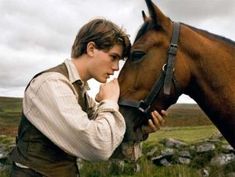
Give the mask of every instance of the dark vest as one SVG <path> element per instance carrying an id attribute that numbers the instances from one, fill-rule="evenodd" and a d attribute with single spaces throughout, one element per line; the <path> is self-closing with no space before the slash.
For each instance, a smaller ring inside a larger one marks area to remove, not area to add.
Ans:
<path id="1" fill-rule="evenodd" d="M 26 116 L 22 113 L 21 121 L 18 132 L 18 136 L 16 142 L 16 146 L 10 154 L 9 156 L 11 160 L 22 164 L 27 166 L 32 169 L 48 177 L 77 177 L 78 173 L 76 162 L 76 157 L 70 155 L 65 152 L 53 143 L 29 122 Z M 78 81 L 73 84 L 79 96 L 78 105 L 79 103 L 85 112 L 87 108 L 87 103 L 86 98 L 81 91 L 81 82 Z M 33 77 L 35 78 L 41 74 L 47 72 L 57 72 L 62 74 L 68 78 L 68 72 L 67 68 L 64 63 L 48 70 L 42 72 Z M 29 87 L 27 85 L 26 89 Z M 56 116 L 55 119 L 56 122 Z"/>

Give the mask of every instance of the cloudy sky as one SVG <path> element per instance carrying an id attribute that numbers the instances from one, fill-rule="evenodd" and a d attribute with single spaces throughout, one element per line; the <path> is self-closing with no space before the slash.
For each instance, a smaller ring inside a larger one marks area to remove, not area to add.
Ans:
<path id="1" fill-rule="evenodd" d="M 81 26 L 90 20 L 96 17 L 104 17 L 124 27 L 133 40 L 138 29 L 142 23 L 141 10 L 147 10 L 144 0 L 50 0 L 42 0 L 38 1 L 34 0 L 0 0 L 0 80 L 0 96 L 7 96 L 22 97 L 24 88 L 33 75 L 40 71 L 63 62 L 65 58 L 69 58 L 70 54 L 70 49 L 77 32 Z M 235 12 L 235 0 L 153 0 L 165 14 L 173 20 L 183 22 L 219 35 L 235 40 L 235 26 L 234 22 Z M 91 80 L 90 85 L 93 91 L 92 96 L 98 90 L 99 84 Z M 188 96 L 181 96 L 178 102 L 193 102 Z"/>

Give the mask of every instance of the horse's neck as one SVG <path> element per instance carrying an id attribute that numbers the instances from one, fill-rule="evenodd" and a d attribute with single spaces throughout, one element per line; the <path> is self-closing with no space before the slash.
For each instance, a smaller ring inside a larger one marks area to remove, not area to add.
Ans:
<path id="1" fill-rule="evenodd" d="M 207 114 L 210 117 L 218 116 L 221 117 L 235 116 L 235 82 L 232 81 L 235 77 L 235 46 L 213 36 L 201 31 L 196 31 L 190 28 L 186 27 L 184 33 L 182 33 L 182 37 L 183 49 L 187 54 L 186 54 L 191 73 L 191 81 L 187 90 L 187 94 L 193 98 Z"/>

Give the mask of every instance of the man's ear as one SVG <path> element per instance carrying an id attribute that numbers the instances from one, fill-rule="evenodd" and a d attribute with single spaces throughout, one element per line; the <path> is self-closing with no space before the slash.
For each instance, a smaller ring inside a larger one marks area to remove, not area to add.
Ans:
<path id="1" fill-rule="evenodd" d="M 90 41 L 87 45 L 87 55 L 90 56 L 94 56 L 94 53 L 96 49 L 96 47 L 95 43 L 91 41 L 91 43 Z"/>

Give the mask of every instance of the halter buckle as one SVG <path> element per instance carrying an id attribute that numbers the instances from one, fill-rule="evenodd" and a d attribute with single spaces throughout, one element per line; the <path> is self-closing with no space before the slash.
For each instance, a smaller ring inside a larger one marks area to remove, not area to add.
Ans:
<path id="1" fill-rule="evenodd" d="M 168 54 L 174 55 L 175 56 L 177 52 L 178 45 L 173 43 L 171 43 L 168 51 Z"/>
<path id="2" fill-rule="evenodd" d="M 150 105 L 148 105 L 143 101 L 145 100 L 140 100 L 138 107 L 138 110 L 142 112 L 143 113 L 147 114 L 150 108 Z"/>

